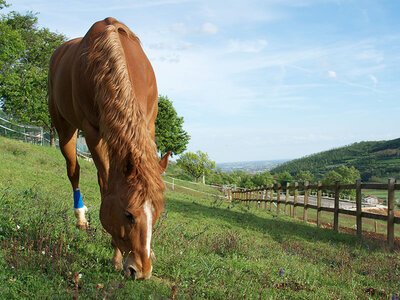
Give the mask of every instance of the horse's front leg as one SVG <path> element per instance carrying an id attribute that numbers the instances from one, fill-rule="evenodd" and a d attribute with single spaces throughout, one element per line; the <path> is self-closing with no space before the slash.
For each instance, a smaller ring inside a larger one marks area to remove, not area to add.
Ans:
<path id="1" fill-rule="evenodd" d="M 80 168 L 79 164 L 77 160 L 76 150 L 77 134 L 77 129 L 67 127 L 62 129 L 63 130 L 58 130 L 59 134 L 59 142 L 61 151 L 66 160 L 67 170 L 67 174 L 70 181 L 73 189 L 74 207 L 74 213 L 77 219 L 77 223 L 76 225 L 78 229 L 83 230 L 88 229 L 88 222 L 85 216 L 85 212 L 87 211 L 87 207 L 83 203 L 82 197 L 79 188 L 79 182 Z"/>

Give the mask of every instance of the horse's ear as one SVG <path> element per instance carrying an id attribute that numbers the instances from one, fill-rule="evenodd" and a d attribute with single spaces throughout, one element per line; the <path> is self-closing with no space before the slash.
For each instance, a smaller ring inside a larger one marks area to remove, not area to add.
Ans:
<path id="1" fill-rule="evenodd" d="M 168 165 L 169 157 L 170 156 L 172 152 L 170 151 L 168 151 L 161 159 L 159 163 L 159 164 L 161 168 L 161 173 L 162 173 L 166 170 Z"/>

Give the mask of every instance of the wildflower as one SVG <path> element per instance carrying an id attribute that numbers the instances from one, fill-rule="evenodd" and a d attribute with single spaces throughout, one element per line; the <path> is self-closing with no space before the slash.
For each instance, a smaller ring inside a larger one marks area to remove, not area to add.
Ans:
<path id="1" fill-rule="evenodd" d="M 82 276 L 82 274 L 78 273 L 74 273 L 72 277 L 73 282 L 76 284 L 78 284 L 79 281 Z"/>
<path id="2" fill-rule="evenodd" d="M 45 255 L 45 251 L 43 249 L 42 254 Z"/>
<path id="3" fill-rule="evenodd" d="M 96 290 L 99 290 L 103 288 L 105 286 L 102 284 L 97 284 L 96 288 L 98 289 Z"/>
<path id="4" fill-rule="evenodd" d="M 279 270 L 279 277 L 282 277 L 284 273 L 284 270 L 281 268 L 277 269 Z"/>
<path id="5" fill-rule="evenodd" d="M 17 223 L 16 227 L 18 231 L 20 228 L 20 227 Z"/>

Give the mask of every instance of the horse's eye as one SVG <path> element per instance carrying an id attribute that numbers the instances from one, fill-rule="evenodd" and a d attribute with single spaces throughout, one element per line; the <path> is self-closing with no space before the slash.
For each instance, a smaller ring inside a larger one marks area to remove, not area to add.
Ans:
<path id="1" fill-rule="evenodd" d="M 134 217 L 130 212 L 126 211 L 125 213 L 125 217 L 127 218 L 129 222 L 133 224 L 135 223 L 135 219 Z"/>

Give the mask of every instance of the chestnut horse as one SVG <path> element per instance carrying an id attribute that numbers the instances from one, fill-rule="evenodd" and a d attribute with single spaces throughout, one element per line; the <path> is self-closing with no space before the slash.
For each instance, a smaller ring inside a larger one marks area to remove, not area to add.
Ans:
<path id="1" fill-rule="evenodd" d="M 165 188 L 161 175 L 168 165 L 169 152 L 159 161 L 155 144 L 155 121 L 157 113 L 157 89 L 155 77 L 152 67 L 141 47 L 139 39 L 123 24 L 112 18 L 108 18 L 94 24 L 84 37 L 68 41 L 57 49 L 52 56 L 50 63 L 49 78 L 49 109 L 52 121 L 58 133 L 60 148 L 66 160 L 68 177 L 72 185 L 74 196 L 74 211 L 78 220 L 77 227 L 84 230 L 88 225 L 85 216 L 86 208 L 83 204 L 79 188 L 79 167 L 76 154 L 77 129 L 82 129 L 98 172 L 98 179 L 101 195 L 100 219 L 103 226 L 112 236 L 111 243 L 115 251 L 112 262 L 116 269 L 122 269 L 134 279 L 150 279 L 152 268 L 151 262 L 152 252 L 150 248 L 152 229 L 163 208 L 163 192 Z"/>

